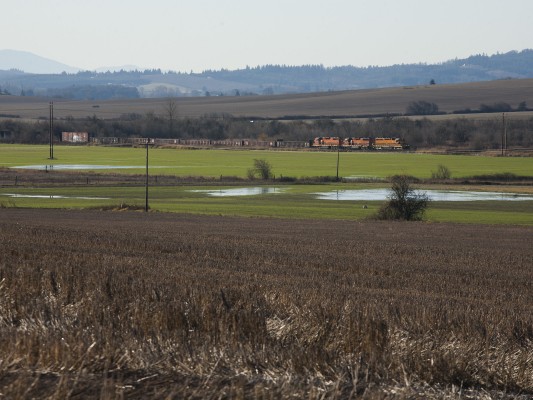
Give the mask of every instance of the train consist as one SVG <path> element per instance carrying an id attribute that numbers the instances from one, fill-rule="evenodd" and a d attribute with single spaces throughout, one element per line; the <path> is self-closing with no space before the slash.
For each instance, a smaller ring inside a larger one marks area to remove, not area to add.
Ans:
<path id="1" fill-rule="evenodd" d="M 354 150 L 404 150 L 409 148 L 409 145 L 399 138 L 387 137 L 381 137 L 373 138 L 369 137 L 351 138 L 329 137 L 317 137 L 309 142 L 309 146 L 313 148 L 331 149 L 336 148 Z"/>
<path id="2" fill-rule="evenodd" d="M 187 138 L 189 139 L 177 138 L 172 139 L 166 138 L 130 138 L 108 137 L 90 137 L 90 143 L 104 145 L 131 145 L 136 146 L 148 143 L 158 146 L 176 146 L 200 148 L 253 148 L 310 149 L 324 150 L 331 149 L 335 150 L 340 149 L 349 151 L 354 150 L 404 150 L 410 148 L 401 138 L 383 137 L 372 138 L 368 137 L 350 138 L 346 138 L 323 136 L 307 141 L 287 141 L 282 139 L 270 140 L 244 139 L 223 139 L 219 140 L 196 138 Z M 62 139 L 66 143 L 67 139 Z"/>

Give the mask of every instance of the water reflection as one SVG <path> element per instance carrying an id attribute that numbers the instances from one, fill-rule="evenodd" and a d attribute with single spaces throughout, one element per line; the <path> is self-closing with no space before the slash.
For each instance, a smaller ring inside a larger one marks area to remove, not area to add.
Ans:
<path id="1" fill-rule="evenodd" d="M 415 193 L 424 193 L 433 201 L 444 201 L 448 202 L 461 201 L 533 201 L 533 196 L 529 195 L 516 194 L 512 193 L 488 192 L 466 191 L 440 190 L 426 190 L 422 191 L 415 191 Z M 391 193 L 389 189 L 364 189 L 360 190 L 341 190 L 326 192 L 314 193 L 317 199 L 326 200 L 335 200 L 344 201 L 348 200 L 357 201 L 381 201 L 386 200 Z"/>
<path id="2" fill-rule="evenodd" d="M 285 190 L 281 188 L 271 187 L 247 187 L 245 188 L 219 189 L 203 190 L 191 190 L 191 192 L 201 193 L 205 193 L 209 196 L 216 197 L 245 196 L 250 196 L 259 195 L 280 193 Z"/>
<path id="3" fill-rule="evenodd" d="M 128 166 L 106 165 L 79 164 L 57 164 L 55 165 L 32 165 L 14 166 L 10 168 L 15 169 L 42 170 L 54 171 L 61 170 L 92 170 L 115 169 L 142 169 L 146 167 L 141 165 L 137 166 Z M 150 168 L 165 168 L 158 166 L 150 166 Z"/>
<path id="4" fill-rule="evenodd" d="M 26 198 L 49 199 L 71 199 L 92 200 L 108 200 L 111 198 L 101 197 L 78 196 L 51 195 L 35 195 L 19 194 L 5 193 L 7 194 L 0 194 L 11 198 Z"/>

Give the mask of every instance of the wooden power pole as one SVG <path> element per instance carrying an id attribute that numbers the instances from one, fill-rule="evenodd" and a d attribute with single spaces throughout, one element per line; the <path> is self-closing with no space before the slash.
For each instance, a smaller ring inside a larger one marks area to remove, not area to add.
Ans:
<path id="1" fill-rule="evenodd" d="M 53 117 L 54 119 L 53 112 L 53 102 L 50 102 L 49 107 L 50 107 L 49 126 L 49 132 L 50 150 L 49 159 L 52 160 L 54 159 L 53 140 Z"/>

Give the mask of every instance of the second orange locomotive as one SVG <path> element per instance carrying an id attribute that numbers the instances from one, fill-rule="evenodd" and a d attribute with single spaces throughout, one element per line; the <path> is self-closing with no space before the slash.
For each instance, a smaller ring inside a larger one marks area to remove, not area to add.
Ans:
<path id="1" fill-rule="evenodd" d="M 309 142 L 310 147 L 331 149 L 334 148 L 340 148 L 354 150 L 400 150 L 407 149 L 410 147 L 399 138 L 387 137 L 370 138 L 370 137 L 349 138 L 331 137 L 317 137 Z"/>

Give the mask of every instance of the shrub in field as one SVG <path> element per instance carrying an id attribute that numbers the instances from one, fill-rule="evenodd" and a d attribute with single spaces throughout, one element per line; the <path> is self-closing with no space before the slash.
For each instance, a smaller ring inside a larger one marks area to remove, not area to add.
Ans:
<path id="1" fill-rule="evenodd" d="M 267 161 L 263 159 L 254 159 L 254 163 L 253 168 L 249 169 L 247 174 L 249 179 L 253 179 L 257 176 L 264 180 L 272 179 L 273 175 L 272 170 L 272 165 Z"/>
<path id="2" fill-rule="evenodd" d="M 450 169 L 446 166 L 441 164 L 439 164 L 437 168 L 437 171 L 432 171 L 432 179 L 437 179 L 441 180 L 450 179 L 452 174 L 451 173 Z"/>
<path id="3" fill-rule="evenodd" d="M 429 202 L 427 195 L 418 193 L 414 190 L 411 184 L 412 180 L 411 177 L 404 175 L 397 175 L 392 177 L 391 182 L 391 193 L 389 197 L 389 201 L 379 209 L 376 218 L 382 220 L 405 220 L 409 221 L 416 220 L 421 220 Z"/>

